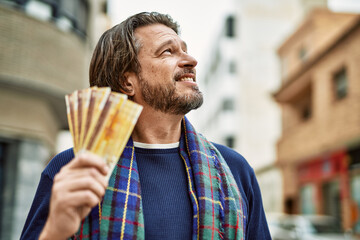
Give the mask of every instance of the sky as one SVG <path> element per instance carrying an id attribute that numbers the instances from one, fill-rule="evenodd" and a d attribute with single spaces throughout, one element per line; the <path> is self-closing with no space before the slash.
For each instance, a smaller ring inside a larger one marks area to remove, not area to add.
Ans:
<path id="1" fill-rule="evenodd" d="M 355 12 L 359 13 L 360 11 L 360 0 L 328 0 L 328 2 L 329 8 L 333 8 L 335 10 L 340 11 L 351 12 Z"/>
<path id="2" fill-rule="evenodd" d="M 127 18 L 127 17 L 139 12 L 148 11 L 155 11 L 168 14 L 179 23 L 181 31 L 181 37 L 187 44 L 188 48 L 188 52 L 198 60 L 198 64 L 197 69 L 199 74 L 201 69 L 205 67 L 206 60 L 209 56 L 208 53 L 215 41 L 215 39 L 226 17 L 233 12 L 234 1 L 242 1 L 240 0 L 222 0 L 220 5 L 220 1 L 200 0 L 184 0 L 177 2 L 166 0 L 133 0 L 129 1 L 121 0 L 109 0 L 109 4 L 108 8 L 110 17 L 114 26 Z M 360 13 L 360 0 L 328 0 L 329 8 L 340 11 L 356 12 Z"/>

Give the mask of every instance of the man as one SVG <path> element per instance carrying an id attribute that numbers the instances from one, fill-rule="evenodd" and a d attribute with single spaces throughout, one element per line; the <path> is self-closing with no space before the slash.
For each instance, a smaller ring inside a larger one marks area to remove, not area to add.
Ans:
<path id="1" fill-rule="evenodd" d="M 156 13 L 141 13 L 131 17 L 104 33 L 96 47 L 90 66 L 90 86 L 110 86 L 112 90 L 127 94 L 132 100 L 142 105 L 143 109 L 129 141 L 109 181 L 105 181 L 105 176 L 108 170 L 103 162 L 96 156 L 87 153 L 75 157 L 71 149 L 57 155 L 49 164 L 44 171 L 31 209 L 22 234 L 22 239 L 56 239 L 145 239 L 217 239 L 271 239 L 264 214 L 260 192 L 253 170 L 242 156 L 225 146 L 210 143 L 206 138 L 196 132 L 184 115 L 190 111 L 201 106 L 203 99 L 196 82 L 196 60 L 187 53 L 187 46 L 179 37 L 177 24 L 167 15 Z"/>

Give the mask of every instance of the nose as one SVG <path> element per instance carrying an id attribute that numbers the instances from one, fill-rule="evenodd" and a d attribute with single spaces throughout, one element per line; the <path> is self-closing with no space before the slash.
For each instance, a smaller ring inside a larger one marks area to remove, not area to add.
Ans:
<path id="1" fill-rule="evenodd" d="M 190 68 L 194 68 L 197 64 L 198 63 L 196 59 L 192 56 L 185 52 L 183 52 L 182 57 L 179 63 L 180 67 Z"/>

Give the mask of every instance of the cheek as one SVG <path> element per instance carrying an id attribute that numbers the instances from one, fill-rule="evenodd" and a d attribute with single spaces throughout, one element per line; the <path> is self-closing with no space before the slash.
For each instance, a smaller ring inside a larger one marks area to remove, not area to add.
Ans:
<path id="1" fill-rule="evenodd" d="M 149 69 L 150 74 L 154 75 L 154 76 L 159 74 L 160 69 L 158 68 L 160 67 L 155 66 L 151 66 L 150 71 Z"/>
<path id="2" fill-rule="evenodd" d="M 174 73 L 174 69 L 171 67 L 167 65 L 163 64 L 159 63 L 161 64 L 156 65 L 152 65 L 152 66 L 148 68 L 148 72 L 147 73 L 152 75 L 148 75 L 148 77 L 155 78 L 172 78 Z"/>
<path id="3" fill-rule="evenodd" d="M 151 65 L 147 64 L 149 65 L 143 65 L 141 71 L 142 76 L 146 79 L 150 79 L 157 78 L 159 74 L 159 70 L 157 66 L 155 65 Z"/>
<path id="4" fill-rule="evenodd" d="M 176 72 L 176 65 L 177 67 L 176 61 L 168 59 L 164 60 L 143 61 L 141 64 L 142 66 L 142 75 L 147 79 L 152 79 L 155 81 L 157 81 L 161 79 L 172 79 Z"/>

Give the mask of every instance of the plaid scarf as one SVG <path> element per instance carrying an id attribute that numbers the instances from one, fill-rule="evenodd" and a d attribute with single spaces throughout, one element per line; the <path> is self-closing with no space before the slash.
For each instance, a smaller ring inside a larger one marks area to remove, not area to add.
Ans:
<path id="1" fill-rule="evenodd" d="M 184 117 L 181 137 L 180 154 L 186 167 L 189 191 L 193 205 L 193 240 L 206 239 L 245 239 L 242 199 L 234 178 L 228 166 L 218 150 L 200 134 L 198 134 L 188 120 Z M 71 239 L 141 239 L 145 239 L 144 220 L 141 198 L 140 183 L 133 142 L 131 137 L 119 161 L 112 174 L 104 197 L 98 207 L 93 208 L 91 212 L 82 222 L 78 231 Z"/>

